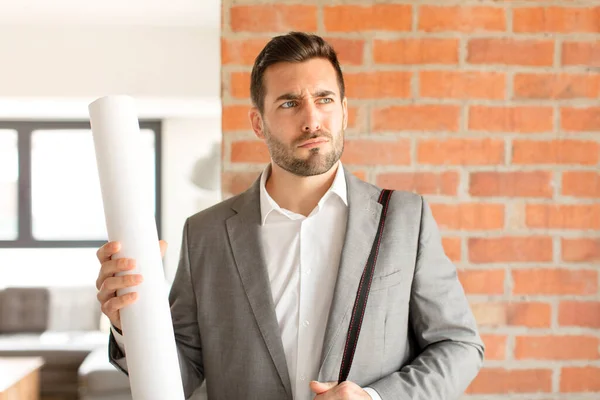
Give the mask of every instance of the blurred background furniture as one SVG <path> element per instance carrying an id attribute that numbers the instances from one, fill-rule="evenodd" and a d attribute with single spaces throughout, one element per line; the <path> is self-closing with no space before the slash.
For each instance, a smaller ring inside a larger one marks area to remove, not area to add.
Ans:
<path id="1" fill-rule="evenodd" d="M 11 357 L 9 358 L 0 358 L 0 400 L 10 400 L 14 399 L 23 400 L 38 400 L 40 397 L 40 374 L 39 370 L 43 363 L 43 359 L 39 357 L 33 357 L 21 358 Z"/>
<path id="2" fill-rule="evenodd" d="M 105 343 L 103 346 L 92 351 L 85 359 L 79 368 L 78 372 L 79 376 L 79 392 L 81 400 L 132 400 L 128 377 L 124 374 L 116 369 L 108 361 L 108 347 Z"/>
<path id="3" fill-rule="evenodd" d="M 41 371 L 41 400 L 74 400 L 82 397 L 88 399 L 130 399 L 129 388 L 127 377 L 112 367 L 108 361 L 107 349 L 108 330 L 101 325 L 101 314 L 94 287 L 15 288 L 0 290 L 0 357 L 42 357 L 44 361 Z M 112 397 L 87 397 L 89 392 L 109 393 Z M 84 369 L 82 374 L 83 384 L 79 384 L 79 370 L 83 363 Z M 88 362 L 84 362 L 88 356 L 92 357 Z"/>

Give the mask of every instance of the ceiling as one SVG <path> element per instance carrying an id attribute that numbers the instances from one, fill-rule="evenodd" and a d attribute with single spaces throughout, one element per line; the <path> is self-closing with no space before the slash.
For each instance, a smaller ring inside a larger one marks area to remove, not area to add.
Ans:
<path id="1" fill-rule="evenodd" d="M 0 0 L 0 24 L 30 24 L 53 25 L 86 25 L 90 24 L 105 25 L 140 25 L 163 26 L 189 26 L 202 27 L 208 29 L 220 29 L 220 0 L 62 0 Z"/>

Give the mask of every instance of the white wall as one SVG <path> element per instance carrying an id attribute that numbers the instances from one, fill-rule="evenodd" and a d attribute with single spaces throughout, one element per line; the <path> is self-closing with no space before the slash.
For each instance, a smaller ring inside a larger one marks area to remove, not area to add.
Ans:
<path id="1" fill-rule="evenodd" d="M 138 110 L 141 118 L 163 118 L 163 238 L 171 244 L 165 260 L 168 280 L 173 277 L 178 259 L 182 227 L 186 217 L 219 201 L 220 189 L 209 191 L 199 189 L 194 171 L 198 164 L 221 139 L 220 116 L 220 31 L 187 26 L 174 27 L 140 26 L 5 26 L 0 26 L 0 89 L 0 119 L 87 119 L 87 103 L 103 95 L 120 93 L 134 96 L 138 101 Z M 94 249 L 0 249 L 0 287 L 11 285 L 69 285 L 85 283 L 93 284 L 98 269 Z M 220 175 L 218 167 L 211 173 Z"/>
<path id="2" fill-rule="evenodd" d="M 2 97 L 57 97 L 61 98 L 93 96 L 98 97 L 106 94 L 125 93 L 139 97 L 219 97 L 220 74 L 219 31 L 195 27 L 111 26 L 48 26 L 0 26 L 0 52 L 2 59 L 0 66 L 0 92 Z"/>
<path id="3" fill-rule="evenodd" d="M 163 126 L 164 136 L 169 139 L 164 142 L 163 153 L 163 213 L 163 237 L 169 244 L 165 261 L 167 278 L 170 282 L 174 276 L 178 262 L 183 228 L 186 218 L 216 203 L 221 200 L 220 183 L 220 153 L 213 153 L 214 147 L 220 148 L 221 135 L 220 126 L 220 118 L 204 118 L 200 119 L 172 119 L 164 121 Z M 213 190 L 199 188 L 200 179 L 204 184 L 217 183 Z M 209 164 L 217 168 L 207 168 Z"/>

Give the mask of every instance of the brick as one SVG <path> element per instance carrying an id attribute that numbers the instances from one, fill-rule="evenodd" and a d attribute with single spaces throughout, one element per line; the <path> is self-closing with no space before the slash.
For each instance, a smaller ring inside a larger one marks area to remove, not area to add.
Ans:
<path id="1" fill-rule="evenodd" d="M 366 171 L 362 170 L 355 170 L 357 171 L 352 171 L 352 174 L 358 178 L 359 179 L 365 181 L 367 180 L 367 175 Z"/>
<path id="2" fill-rule="evenodd" d="M 561 238 L 562 256 L 563 261 L 572 262 L 591 262 L 600 261 L 600 239 L 590 238 L 585 238 L 569 239 Z"/>
<path id="3" fill-rule="evenodd" d="M 549 33 L 600 33 L 600 7 L 590 7 L 586 8 L 580 7 L 528 7 L 526 8 L 515 8 L 513 12 L 513 31 L 519 33 L 538 33 L 542 32 Z"/>
<path id="4" fill-rule="evenodd" d="M 469 260 L 473 263 L 489 263 L 512 262 L 547 262 L 552 261 L 553 253 L 552 238 L 545 236 L 531 236 L 527 237 L 509 237 L 487 238 L 468 238 Z"/>
<path id="5" fill-rule="evenodd" d="M 468 54 L 467 58 L 467 62 L 474 64 L 493 64 L 510 65 L 533 66 L 553 66 L 554 46 L 553 41 L 547 40 L 533 40 L 502 38 L 478 38 L 469 40 L 467 47 Z"/>
<path id="6" fill-rule="evenodd" d="M 513 393 L 533 393 L 540 392 L 549 393 L 552 389 L 552 369 L 512 369 L 512 370 L 500 368 L 483 368 L 468 388 L 466 394 L 500 394 L 505 395 Z"/>
<path id="7" fill-rule="evenodd" d="M 419 71 L 419 77 L 420 97 L 446 99 L 444 98 L 465 99 L 505 99 L 505 93 L 506 77 L 504 73 L 495 72 L 469 71 Z"/>
<path id="8" fill-rule="evenodd" d="M 388 40 L 374 40 L 373 47 L 373 59 L 375 63 L 380 64 L 458 64 L 458 59 L 459 39 L 423 38 L 406 38 L 408 39 Z"/>
<path id="9" fill-rule="evenodd" d="M 518 295 L 590 295 L 598 293 L 598 275 L 597 271 L 591 270 L 582 270 L 539 268 L 533 269 L 516 269 L 512 271 L 513 285 L 513 294 Z"/>
<path id="10" fill-rule="evenodd" d="M 232 72 L 230 78 L 230 93 L 232 97 L 237 98 L 243 98 L 250 99 L 250 72 Z"/>
<path id="11" fill-rule="evenodd" d="M 269 38 L 234 39 L 227 39 L 221 38 L 221 61 L 223 65 L 237 64 L 249 66 L 253 65 L 255 59 L 262 50 L 269 40 Z"/>
<path id="12" fill-rule="evenodd" d="M 521 360 L 563 360 L 567 361 L 574 360 L 595 360 L 600 359 L 600 341 L 597 337 L 578 335 L 567 335 L 563 336 L 517 336 L 516 338 L 514 354 L 516 359 Z"/>
<path id="13" fill-rule="evenodd" d="M 325 37 L 325 40 L 335 49 L 340 64 L 345 65 L 362 65 L 364 61 L 364 51 L 365 41 L 361 39 L 353 39 L 337 38 Z"/>
<path id="14" fill-rule="evenodd" d="M 549 328 L 551 324 L 551 304 L 530 302 L 528 303 L 512 303 L 507 306 L 507 324 L 511 326 L 522 326 L 532 328 Z"/>
<path id="15" fill-rule="evenodd" d="M 349 98 L 364 99 L 399 98 L 408 98 L 411 94 L 411 81 L 412 73 L 403 71 L 379 71 L 376 72 L 348 73 L 344 75 L 346 90 L 346 94 Z"/>
<path id="16" fill-rule="evenodd" d="M 382 173 L 377 175 L 376 184 L 380 187 L 384 187 L 396 190 L 403 190 L 415 192 L 422 195 L 447 195 L 452 196 L 456 195 L 460 178 L 459 174 L 453 171 L 439 173 L 433 172 L 412 172 Z"/>
<path id="17" fill-rule="evenodd" d="M 445 131 L 457 132 L 459 128 L 460 107 L 452 105 L 408 105 L 404 106 L 393 106 L 373 109 L 371 121 L 372 125 L 372 131 L 379 132 L 388 130 L 397 131 L 405 130 L 416 131 Z"/>
<path id="18" fill-rule="evenodd" d="M 268 149 L 266 145 L 263 141 L 257 140 L 247 141 L 244 140 L 231 143 L 231 163 L 268 163 L 270 160 Z"/>
<path id="19" fill-rule="evenodd" d="M 505 271 L 502 269 L 480 270 L 467 270 L 463 269 L 458 271 L 458 277 L 466 294 L 471 295 L 477 294 L 494 295 L 499 295 L 504 294 Z"/>
<path id="20" fill-rule="evenodd" d="M 587 67 L 600 67 L 600 42 L 596 41 L 584 42 L 564 42 L 562 49 L 562 65 L 579 65 Z"/>
<path id="21" fill-rule="evenodd" d="M 513 164 L 569 164 L 594 165 L 599 162 L 600 144 L 596 142 L 592 141 L 562 140 L 543 141 L 523 140 L 515 140 L 513 143 Z"/>
<path id="22" fill-rule="evenodd" d="M 424 5 L 419 8 L 419 15 L 418 30 L 428 32 L 442 32 L 446 31 L 461 32 L 486 32 L 493 31 L 497 32 L 506 30 L 506 17 L 504 8 L 474 6 L 476 7 L 460 6 L 428 6 Z"/>
<path id="23" fill-rule="evenodd" d="M 600 173 L 592 171 L 565 171 L 562 175 L 562 195 L 587 198 L 600 198 Z"/>
<path id="24" fill-rule="evenodd" d="M 563 131 L 578 132 L 596 132 L 600 131 L 600 107 L 579 108 L 569 107 L 564 107 L 560 109 L 561 119 L 561 127 Z"/>
<path id="25" fill-rule="evenodd" d="M 221 177 L 222 191 L 227 194 L 236 195 L 248 189 L 255 181 L 259 176 L 261 172 L 242 172 L 224 171 Z"/>
<path id="26" fill-rule="evenodd" d="M 375 30 L 384 31 L 410 31 L 412 27 L 412 5 L 390 4 L 373 4 L 368 6 L 352 5 L 347 5 L 327 6 L 323 8 L 325 30 L 332 32 L 350 32 Z"/>
<path id="27" fill-rule="evenodd" d="M 364 165 L 406 165 L 410 164 L 410 141 L 407 139 L 400 139 L 393 141 L 349 140 L 345 140 L 344 152 L 342 158 L 343 162 L 347 164 Z"/>
<path id="28" fill-rule="evenodd" d="M 232 32 L 263 32 L 306 31 L 311 32 L 317 30 L 317 7 L 313 5 L 302 5 L 267 4 L 263 5 L 233 5 L 230 9 L 230 23 Z"/>
<path id="29" fill-rule="evenodd" d="M 504 163 L 504 143 L 502 140 L 484 139 L 431 139 L 429 140 L 420 140 L 417 145 L 417 161 L 421 164 L 446 165 L 496 165 Z"/>
<path id="30" fill-rule="evenodd" d="M 251 130 L 251 126 L 250 121 L 248 114 L 250 107 L 246 106 L 238 105 L 234 105 L 232 106 L 223 106 L 222 113 L 222 127 L 223 131 L 236 130 Z"/>
<path id="31" fill-rule="evenodd" d="M 457 237 L 442 237 L 442 244 L 446 255 L 451 261 L 456 262 L 460 262 L 462 258 L 461 253 L 462 253 L 461 246 L 461 238 Z"/>
<path id="32" fill-rule="evenodd" d="M 531 228 L 562 229 L 600 229 L 600 204 L 580 205 L 533 204 L 528 204 L 526 207 L 526 225 Z"/>
<path id="33" fill-rule="evenodd" d="M 348 107 L 348 123 L 347 128 L 350 129 L 357 128 L 358 124 L 358 117 L 359 111 L 358 107 Z"/>
<path id="34" fill-rule="evenodd" d="M 564 393 L 579 392 L 600 392 L 600 367 L 590 366 L 586 366 L 584 367 L 562 367 L 560 375 L 560 392 Z"/>
<path id="35" fill-rule="evenodd" d="M 519 133 L 529 133 L 552 132 L 553 128 L 553 111 L 552 107 L 537 106 L 528 106 L 506 107 L 495 106 L 491 107 L 487 106 L 471 106 L 469 109 L 469 118 L 468 129 L 472 131 Z"/>
<path id="36" fill-rule="evenodd" d="M 502 204 L 461 203 L 459 204 L 430 204 L 434 217 L 441 229 L 458 230 L 495 230 L 504 228 L 504 205 Z"/>
<path id="37" fill-rule="evenodd" d="M 543 328 L 550 327 L 551 321 L 551 305 L 547 303 L 532 302 L 510 303 L 504 303 L 497 302 L 493 303 L 476 303 L 471 305 L 472 310 L 478 325 L 488 327 L 517 326 L 532 328 Z"/>
<path id="38" fill-rule="evenodd" d="M 471 196 L 492 197 L 534 197 L 551 198 L 553 194 L 552 181 L 552 173 L 545 171 L 519 171 L 517 172 L 475 172 L 470 174 L 470 180 L 469 193 Z"/>
<path id="39" fill-rule="evenodd" d="M 591 328 L 600 329 L 600 302 L 596 301 L 562 301 L 559 305 L 558 323 L 562 326 L 574 326 Z"/>
<path id="40" fill-rule="evenodd" d="M 486 348 L 485 353 L 485 360 L 505 360 L 506 358 L 507 335 L 482 334 L 481 337 L 483 341 Z"/>
<path id="41" fill-rule="evenodd" d="M 571 99 L 586 98 L 590 99 L 597 98 L 600 93 L 600 75 L 596 74 L 576 74 L 562 73 L 558 74 L 546 73 L 517 73 L 514 78 L 514 96 L 518 99 Z"/>

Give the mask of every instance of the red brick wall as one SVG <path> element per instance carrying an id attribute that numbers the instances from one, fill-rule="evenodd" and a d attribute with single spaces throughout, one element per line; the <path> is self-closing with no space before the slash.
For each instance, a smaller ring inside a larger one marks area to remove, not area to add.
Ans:
<path id="1" fill-rule="evenodd" d="M 224 193 L 239 193 L 255 178 L 269 158 L 265 146 L 254 138 L 246 115 L 249 104 L 249 78 L 252 62 L 270 36 L 291 30 L 313 31 L 327 38 L 339 52 L 346 79 L 350 110 L 350 120 L 343 162 L 361 178 L 384 187 L 413 190 L 427 197 L 443 233 L 447 254 L 455 261 L 488 348 L 486 366 L 468 390 L 469 398 L 491 394 L 496 399 L 513 398 L 508 393 L 548 393 L 544 399 L 571 399 L 584 392 L 600 396 L 600 299 L 598 271 L 600 255 L 600 1 L 454 1 L 386 1 L 384 5 L 374 1 L 294 1 L 224 0 L 222 43 L 223 147 Z"/>

